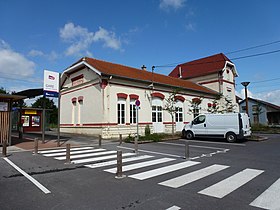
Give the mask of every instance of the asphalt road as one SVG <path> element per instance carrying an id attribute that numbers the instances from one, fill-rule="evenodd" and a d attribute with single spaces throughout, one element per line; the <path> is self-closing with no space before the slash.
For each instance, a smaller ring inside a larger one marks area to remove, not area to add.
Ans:
<path id="1" fill-rule="evenodd" d="M 90 148 L 85 152 L 78 149 L 71 153 L 72 161 L 76 161 L 76 164 L 65 164 L 63 160 L 54 159 L 64 155 L 59 152 L 52 152 L 35 155 L 30 152 L 18 152 L 10 154 L 6 159 L 0 157 L 0 209 L 112 209 L 236 209 L 259 209 L 263 208 L 280 209 L 280 185 L 278 180 L 280 176 L 280 155 L 279 151 L 280 145 L 279 135 L 268 135 L 269 140 L 260 142 L 244 142 L 237 144 L 229 144 L 219 140 L 204 141 L 197 140 L 188 142 L 189 146 L 190 159 L 185 161 L 185 141 L 181 140 L 138 145 L 138 154 L 135 159 L 134 144 L 123 144 L 119 146 L 115 142 L 102 146 L 103 151 Z M 123 167 L 125 178 L 119 179 L 115 178 L 115 174 L 104 170 L 114 171 L 115 164 L 108 162 L 116 159 L 116 150 L 123 150 Z M 20 168 L 30 176 L 28 179 L 12 166 L 11 162 Z M 37 186 L 31 181 L 30 177 L 38 181 Z M 82 162 L 90 158 L 92 162 Z M 268 189 L 271 194 L 263 194 Z M 47 154 L 54 154 L 46 158 Z M 43 192 L 46 188 L 49 193 Z"/>

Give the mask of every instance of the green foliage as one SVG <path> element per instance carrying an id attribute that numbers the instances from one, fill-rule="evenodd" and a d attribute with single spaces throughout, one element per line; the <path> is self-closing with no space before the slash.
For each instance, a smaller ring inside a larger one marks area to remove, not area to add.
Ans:
<path id="1" fill-rule="evenodd" d="M 189 112 L 193 114 L 195 118 L 197 116 L 198 116 L 201 109 L 200 103 L 201 104 L 203 100 L 203 98 L 201 97 L 197 98 L 193 98 L 192 100 L 188 100 L 189 104 L 190 102 L 190 107 Z"/>
<path id="2" fill-rule="evenodd" d="M 142 141 L 147 141 L 156 142 L 160 141 L 168 136 L 169 136 L 169 135 L 162 133 L 152 133 L 154 134 L 150 134 L 145 136 L 140 136 L 139 139 L 140 143 Z M 127 143 L 132 142 L 130 143 L 134 142 L 134 137 L 129 134 L 130 135 L 126 138 L 125 139 L 124 141 Z"/>
<path id="3" fill-rule="evenodd" d="M 0 87 L 0 93 L 3 94 L 8 94 L 8 93 L 4 87 Z"/>
<path id="4" fill-rule="evenodd" d="M 145 136 L 147 136 L 151 134 L 151 131 L 149 125 L 146 125 L 145 128 Z"/>
<path id="5" fill-rule="evenodd" d="M 54 101 L 49 99 L 50 98 L 41 97 L 37 99 L 31 106 L 34 108 L 43 108 L 44 106 L 44 102 L 45 104 L 45 108 L 47 109 L 51 109 L 51 111 L 49 111 L 50 117 L 50 124 L 57 124 L 58 120 L 58 109 L 54 103 Z"/>

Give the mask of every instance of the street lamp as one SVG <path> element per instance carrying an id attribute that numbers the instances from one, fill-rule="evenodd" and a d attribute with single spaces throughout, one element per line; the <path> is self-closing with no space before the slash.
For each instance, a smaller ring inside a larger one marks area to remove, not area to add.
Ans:
<path id="1" fill-rule="evenodd" d="M 246 111 L 247 115 L 249 115 L 248 110 L 248 103 L 247 90 L 247 86 L 251 83 L 249 82 L 243 82 L 241 83 L 245 88 L 245 92 L 246 106 Z"/>

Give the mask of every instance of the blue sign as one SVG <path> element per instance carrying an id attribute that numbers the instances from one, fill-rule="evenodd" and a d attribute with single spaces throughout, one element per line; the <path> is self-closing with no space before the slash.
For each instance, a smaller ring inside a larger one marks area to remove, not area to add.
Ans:
<path id="1" fill-rule="evenodd" d="M 48 91 L 44 91 L 44 96 L 47 97 L 56 97 L 56 99 L 59 95 L 59 93 L 57 92 Z"/>

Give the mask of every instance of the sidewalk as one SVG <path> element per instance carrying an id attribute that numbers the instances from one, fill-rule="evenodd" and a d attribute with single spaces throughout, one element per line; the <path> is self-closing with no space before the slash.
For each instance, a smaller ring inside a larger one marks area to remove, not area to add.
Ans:
<path id="1" fill-rule="evenodd" d="M 56 148 L 57 146 L 57 133 L 54 131 L 46 131 L 45 134 L 45 143 L 42 143 L 42 134 L 40 133 L 24 133 L 23 136 L 23 140 L 19 140 L 18 135 L 18 133 L 12 133 L 12 145 L 8 147 L 8 152 L 27 151 L 34 150 L 34 139 L 37 138 L 38 140 L 38 146 L 39 150 L 42 149 Z M 85 146 L 90 145 L 98 145 L 99 141 L 99 137 L 97 136 L 91 136 L 79 134 L 61 133 L 60 136 L 60 147 L 66 147 L 67 143 L 71 144 L 71 147 Z M 117 140 L 103 140 L 102 138 L 102 142 L 114 142 Z"/>

